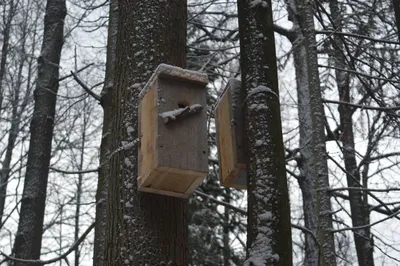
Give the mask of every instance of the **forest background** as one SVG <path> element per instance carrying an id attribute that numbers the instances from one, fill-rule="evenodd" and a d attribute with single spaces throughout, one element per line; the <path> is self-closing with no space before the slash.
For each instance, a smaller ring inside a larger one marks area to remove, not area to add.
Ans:
<path id="1" fill-rule="evenodd" d="M 314 17 L 319 77 L 326 122 L 325 127 L 327 158 L 337 265 L 356 265 L 361 253 L 373 254 L 373 265 L 400 265 L 400 231 L 399 134 L 399 50 L 398 33 L 392 1 L 331 1 L 314 2 Z M 41 251 L 41 259 L 46 260 L 59 257 L 52 265 L 91 265 L 95 244 L 93 227 L 96 215 L 96 196 L 103 123 L 103 110 L 99 99 L 108 84 L 105 84 L 107 39 L 116 34 L 109 30 L 110 1 L 67 1 L 59 82 L 57 97 Z M 240 78 L 237 1 L 203 0 L 190 0 L 188 4 L 188 20 L 187 61 L 189 69 L 207 72 L 211 81 L 208 88 L 209 141 L 210 153 L 209 164 L 210 174 L 189 202 L 189 248 L 191 265 L 243 265 L 246 253 L 246 219 L 247 196 L 244 190 L 220 187 L 213 110 L 216 100 L 223 87 L 230 78 Z M 35 0 L 4 0 L 0 5 L 1 14 L 0 109 L 0 217 L 0 250 L 3 255 L 12 254 L 19 223 L 30 136 L 30 125 L 34 109 L 34 93 L 44 31 L 45 2 Z M 302 28 L 293 15 L 297 1 L 272 1 L 277 57 L 282 122 L 290 200 L 294 265 L 303 265 L 314 256 L 312 237 L 309 232 L 315 212 L 310 205 L 316 198 L 307 181 L 307 176 L 312 174 L 310 154 L 309 100 L 304 78 L 310 70 L 305 63 L 304 40 L 300 33 Z M 7 263 L 4 255 L 0 262 Z M 73 244 L 82 238 L 80 245 Z M 360 242 L 356 248 L 355 237 Z M 61 256 L 71 250 L 67 256 Z"/>

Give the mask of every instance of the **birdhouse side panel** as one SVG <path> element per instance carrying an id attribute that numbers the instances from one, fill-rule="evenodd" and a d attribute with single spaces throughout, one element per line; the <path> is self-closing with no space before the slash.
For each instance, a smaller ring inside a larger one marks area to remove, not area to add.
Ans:
<path id="1" fill-rule="evenodd" d="M 229 91 L 226 91 L 221 97 L 215 112 L 216 123 L 217 137 L 218 149 L 219 161 L 220 175 L 223 183 L 230 175 L 234 169 L 237 163 L 237 159 L 235 145 L 235 135 L 232 129 L 231 125 L 233 116 L 232 118 L 231 96 Z"/>
<path id="2" fill-rule="evenodd" d="M 221 184 L 225 186 L 237 188 L 246 188 L 247 186 L 244 139 L 244 126 L 243 101 L 240 94 L 240 81 L 234 80 L 230 80 L 224 89 L 217 103 L 215 111 L 215 116 L 217 136 L 220 176 Z"/>
<path id="3" fill-rule="evenodd" d="M 237 162 L 244 165 L 246 164 L 244 139 L 245 141 L 244 130 L 245 127 L 244 122 L 244 112 L 243 105 L 244 101 L 243 97 L 241 93 L 241 82 L 235 79 L 231 79 L 226 86 L 228 87 L 227 92 L 231 95 L 232 119 L 231 126 L 233 127 L 236 146 L 236 152 Z"/>
<path id="4" fill-rule="evenodd" d="M 203 109 L 199 112 L 182 117 L 177 118 L 166 124 L 163 119 L 158 118 L 157 153 L 159 166 L 168 167 L 176 169 L 188 170 L 196 172 L 208 173 L 208 151 L 207 128 L 206 99 L 206 90 L 203 84 L 191 83 L 184 80 L 169 78 L 160 78 L 158 86 L 158 113 L 160 114 L 195 105 L 201 105 Z"/>
<path id="5" fill-rule="evenodd" d="M 152 86 L 147 92 L 144 96 L 139 106 L 139 122 L 138 124 L 140 143 L 138 164 L 139 180 L 140 178 L 139 185 L 143 184 L 144 185 L 151 182 L 151 180 L 155 177 L 155 173 L 151 174 L 156 167 L 157 163 L 156 151 L 157 141 L 157 124 L 158 120 L 157 105 L 156 98 L 157 100 L 157 81 L 155 81 Z"/>

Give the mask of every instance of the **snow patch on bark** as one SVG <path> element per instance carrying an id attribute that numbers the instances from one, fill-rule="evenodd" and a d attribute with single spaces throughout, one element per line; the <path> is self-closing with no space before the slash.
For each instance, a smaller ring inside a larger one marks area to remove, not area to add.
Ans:
<path id="1" fill-rule="evenodd" d="M 279 98 L 277 94 L 269 88 L 265 86 L 261 85 L 257 86 L 254 87 L 254 88 L 250 90 L 247 97 L 249 98 L 257 94 L 264 93 L 272 94 L 278 98 Z"/>
<path id="2" fill-rule="evenodd" d="M 268 7 L 268 3 L 266 1 L 262 0 L 254 0 L 250 2 L 250 7 L 253 8 L 257 7 L 258 6 L 262 6 L 260 7 L 266 8 Z"/>

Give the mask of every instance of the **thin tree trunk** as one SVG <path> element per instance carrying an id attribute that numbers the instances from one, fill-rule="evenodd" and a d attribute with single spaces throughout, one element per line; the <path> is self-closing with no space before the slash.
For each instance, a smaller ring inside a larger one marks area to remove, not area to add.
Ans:
<path id="1" fill-rule="evenodd" d="M 12 25 L 12 21 L 15 15 L 16 9 L 17 4 L 12 0 L 7 4 L 9 6 L 9 10 L 7 14 L 7 18 L 3 19 L 6 21 L 4 27 L 2 39 L 2 46 L 0 64 L 0 115 L 2 112 L 4 95 L 3 82 L 6 70 L 7 59 L 9 50 L 10 33 Z"/>
<path id="2" fill-rule="evenodd" d="M 14 147 L 17 136 L 19 125 L 17 117 L 18 102 L 12 101 L 12 110 L 11 125 L 9 133 L 7 146 L 6 150 L 6 154 L 0 170 L 0 228 L 2 228 L 2 223 L 5 203 L 6 199 L 7 187 L 9 176 L 11 160 Z M 2 112 L 3 107 L 4 91 L 3 82 L 6 70 L 6 66 L 8 54 L 11 27 L 11 23 L 14 16 L 16 7 L 14 1 L 9 2 L 9 11 L 6 18 L 4 18 L 6 22 L 4 26 L 2 37 L 2 46 L 0 64 L 0 117 Z"/>
<path id="3" fill-rule="evenodd" d="M 290 212 L 281 123 L 278 83 L 271 0 L 257 1 L 239 0 L 238 5 L 242 78 L 242 95 L 245 100 L 245 134 L 247 149 L 248 205 L 247 258 L 245 265 L 251 266 L 266 265 L 292 265 L 292 253 Z"/>
<path id="4" fill-rule="evenodd" d="M 303 38 L 296 20 L 294 20 L 293 32 L 296 32 L 296 37 L 292 43 L 293 49 L 293 55 L 296 75 L 299 125 L 299 137 L 300 157 L 296 160 L 300 173 L 298 181 L 302 193 L 304 220 L 304 224 L 316 237 L 318 225 L 318 215 L 316 211 L 316 207 L 317 195 L 315 183 L 315 172 L 313 156 L 313 148 L 311 143 L 313 131 L 312 126 L 310 104 L 310 94 L 308 80 L 308 74 L 307 67 L 303 64 L 307 61 L 307 56 L 305 48 L 302 42 Z M 304 266 L 319 266 L 319 247 L 313 236 L 305 233 L 305 249 Z"/>
<path id="5" fill-rule="evenodd" d="M 46 195 L 52 139 L 56 99 L 58 89 L 59 67 L 60 58 L 63 42 L 63 32 L 64 20 L 66 13 L 66 6 L 64 0 L 48 0 L 46 7 L 44 35 L 41 54 L 38 60 L 38 72 L 37 85 L 34 94 L 35 105 L 31 125 L 31 133 L 24 187 L 21 203 L 20 219 L 13 252 L 16 258 L 33 259 L 39 259 L 41 246 Z M 31 265 L 27 263 L 15 262 L 15 265 Z"/>
<path id="6" fill-rule="evenodd" d="M 118 21 L 118 0 L 111 0 L 109 10 L 108 39 L 107 48 L 106 69 L 104 85 L 101 97 L 101 104 L 103 108 L 103 123 L 102 138 L 100 150 L 100 167 L 98 177 L 98 182 L 96 196 L 96 215 L 95 236 L 94 247 L 93 266 L 103 265 L 104 248 L 106 233 L 107 209 L 107 193 L 109 178 L 109 162 L 110 150 L 109 146 L 111 130 L 111 122 L 113 117 L 111 112 L 112 104 L 113 73 L 115 62 L 115 56 Z"/>
<path id="7" fill-rule="evenodd" d="M 78 180 L 76 194 L 76 201 L 75 220 L 75 224 L 74 241 L 77 242 L 80 236 L 79 232 L 80 226 L 80 211 L 82 194 L 83 178 L 83 173 L 78 173 Z M 82 111 L 82 115 L 83 125 L 81 139 L 80 157 L 78 170 L 81 172 L 83 169 L 84 159 L 84 155 L 86 140 L 86 133 L 88 120 L 87 115 L 87 102 L 85 101 L 83 102 L 84 106 Z M 80 252 L 78 244 L 74 251 L 74 265 L 79 266 Z"/>
<path id="8" fill-rule="evenodd" d="M 289 7 L 294 19 L 296 19 L 299 25 L 303 36 L 304 45 L 306 53 L 306 61 L 302 64 L 306 64 L 310 98 L 309 97 L 312 132 L 312 138 L 310 144 L 313 149 L 313 160 L 315 179 L 316 197 L 316 213 L 318 216 L 318 239 L 321 246 L 321 251 L 320 262 L 322 266 L 328 265 L 332 266 L 336 265 L 335 247 L 334 240 L 334 235 L 330 231 L 332 228 L 332 213 L 330 200 L 330 196 L 328 192 L 329 184 L 329 180 L 325 142 L 325 118 L 322 100 L 318 67 L 318 61 L 315 36 L 315 30 L 313 12 L 314 8 L 313 1 L 309 0 L 304 1 L 294 0 L 289 0 Z"/>
<path id="9" fill-rule="evenodd" d="M 3 225 L 2 221 L 3 221 L 4 210 L 7 193 L 7 189 L 12 157 L 20 128 L 22 115 L 25 111 L 30 99 L 33 86 L 31 85 L 33 69 L 33 57 L 29 58 L 27 69 L 26 88 L 24 96 L 20 100 L 20 96 L 22 87 L 23 77 L 22 72 L 27 59 L 25 45 L 28 32 L 27 31 L 28 23 L 24 21 L 24 23 L 21 35 L 21 44 L 20 49 L 21 51 L 19 60 L 20 60 L 14 93 L 14 98 L 11 103 L 12 108 L 11 123 L 5 156 L 2 165 L 2 169 L 0 169 L 0 230 Z M 33 39 L 31 45 L 32 52 L 36 49 L 36 31 L 34 31 Z M 33 22 L 35 30 L 37 26 L 37 20 Z"/>
<path id="10" fill-rule="evenodd" d="M 400 0 L 392 0 L 395 13 L 396 22 L 398 33 L 399 43 L 400 41 Z"/>
<path id="11" fill-rule="evenodd" d="M 229 208 L 225 207 L 224 210 L 223 231 L 223 265 L 226 266 L 230 266 L 230 256 L 231 252 L 230 243 L 230 236 L 229 238 L 230 230 L 230 221 Z M 225 191 L 224 200 L 226 203 L 230 204 L 231 200 L 231 193 L 229 188 L 228 187 Z"/>
<path id="12" fill-rule="evenodd" d="M 360 173 L 357 165 L 352 118 L 353 111 L 350 105 L 339 105 L 340 124 L 343 156 L 346 172 L 347 183 L 348 187 L 361 187 Z M 373 253 L 373 244 L 371 238 L 370 228 L 367 227 L 353 232 L 355 244 L 359 265 L 370 266 L 374 266 Z M 369 209 L 367 200 L 363 201 L 362 190 L 349 190 L 349 200 L 351 212 L 352 226 L 357 227 L 369 224 Z M 336 83 L 338 87 L 339 100 L 345 102 L 351 102 L 350 97 L 350 79 L 349 74 L 343 71 L 335 70 Z M 333 57 L 334 61 L 334 66 L 339 69 L 346 69 L 346 60 L 343 53 L 344 49 L 341 37 L 338 35 L 334 35 Z M 339 7 L 338 0 L 330 0 L 330 8 L 334 24 L 334 28 L 342 29 L 343 22 Z"/>
<path id="13" fill-rule="evenodd" d="M 187 202 L 181 199 L 141 192 L 137 192 L 137 146 L 118 152 L 116 151 L 124 141 L 136 143 L 138 136 L 137 128 L 138 116 L 138 87 L 143 87 L 157 66 L 161 63 L 166 63 L 182 67 L 186 66 L 186 56 L 185 52 L 186 40 L 187 0 L 151 1 L 133 0 L 118 1 L 118 27 L 112 103 L 112 116 L 110 142 L 111 151 L 108 193 L 108 208 L 104 265 L 188 265 L 188 249 Z"/>

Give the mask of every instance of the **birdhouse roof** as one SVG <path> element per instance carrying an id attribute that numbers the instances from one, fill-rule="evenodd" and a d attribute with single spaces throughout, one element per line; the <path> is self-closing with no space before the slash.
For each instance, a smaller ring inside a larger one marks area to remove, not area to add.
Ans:
<path id="1" fill-rule="evenodd" d="M 192 83 L 203 84 L 205 87 L 209 81 L 206 73 L 189 70 L 166 64 L 160 64 L 155 71 L 149 80 L 139 94 L 139 98 L 141 99 L 152 86 L 155 80 L 159 77 L 164 77 L 178 79 L 186 81 Z"/>

